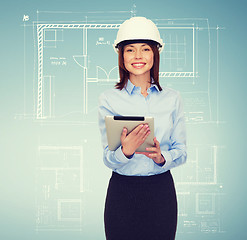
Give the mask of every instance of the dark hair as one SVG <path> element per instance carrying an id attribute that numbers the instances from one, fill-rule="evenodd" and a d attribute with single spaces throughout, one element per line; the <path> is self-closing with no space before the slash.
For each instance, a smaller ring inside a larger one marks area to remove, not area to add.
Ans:
<path id="1" fill-rule="evenodd" d="M 129 78 L 129 73 L 127 69 L 125 68 L 124 63 L 124 59 L 123 55 L 124 51 L 124 46 L 127 44 L 120 44 L 118 48 L 118 53 L 119 73 L 120 79 L 119 81 L 115 86 L 116 89 L 122 90 L 126 85 Z M 158 88 L 161 92 L 162 88 L 159 83 L 159 64 L 160 58 L 158 49 L 157 44 L 155 44 L 151 41 L 146 41 L 146 42 L 151 48 L 153 52 L 154 56 L 154 60 L 153 65 L 150 71 L 150 76 L 152 81 L 151 84 L 153 84 L 157 85 Z"/>

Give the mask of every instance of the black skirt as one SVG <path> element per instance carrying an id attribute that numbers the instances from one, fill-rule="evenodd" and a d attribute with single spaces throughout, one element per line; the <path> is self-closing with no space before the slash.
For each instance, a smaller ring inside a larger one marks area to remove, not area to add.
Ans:
<path id="1" fill-rule="evenodd" d="M 105 225 L 106 240 L 174 240 L 175 238 L 177 223 L 177 202 L 176 193 L 172 176 L 169 170 L 166 172 L 158 175 L 148 176 L 126 176 L 120 175 L 114 172 L 113 173 L 109 183 L 105 205 L 104 219 Z"/>

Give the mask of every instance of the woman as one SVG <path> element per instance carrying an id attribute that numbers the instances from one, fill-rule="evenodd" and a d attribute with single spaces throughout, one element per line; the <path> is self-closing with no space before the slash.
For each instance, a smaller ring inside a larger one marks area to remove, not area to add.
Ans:
<path id="1" fill-rule="evenodd" d="M 164 46 L 157 27 L 152 21 L 142 17 L 133 17 L 122 24 L 119 29 L 116 40 L 114 45 L 119 55 L 119 67 L 120 79 L 115 88 L 102 93 L 99 99 L 99 125 L 102 137 L 102 142 L 104 149 L 103 157 L 105 165 L 113 170 L 112 176 L 109 183 L 106 200 L 104 215 L 106 240 L 112 240 L 146 240 L 165 240 L 175 239 L 177 220 L 177 199 L 173 179 L 169 170 L 185 162 L 186 158 L 186 142 L 184 118 L 180 95 L 177 91 L 167 88 L 162 89 L 159 83 L 159 54 Z M 114 151 L 108 150 L 104 118 L 108 115 L 133 116 L 150 116 L 154 117 L 155 132 L 154 147 L 148 148 L 146 152 L 136 152 L 137 148 L 145 141 L 150 132 L 148 125 L 144 124 L 138 126 L 127 135 L 127 129 L 123 129 L 121 137 L 121 146 Z"/>

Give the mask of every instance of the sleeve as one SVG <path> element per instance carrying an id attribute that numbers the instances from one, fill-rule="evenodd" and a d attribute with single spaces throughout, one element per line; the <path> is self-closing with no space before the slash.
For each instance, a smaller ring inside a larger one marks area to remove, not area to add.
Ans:
<path id="1" fill-rule="evenodd" d="M 101 135 L 101 139 L 103 148 L 103 158 L 104 164 L 108 167 L 113 170 L 115 170 L 122 167 L 130 161 L 130 158 L 128 158 L 124 155 L 122 151 L 121 146 L 114 151 L 109 150 L 107 142 L 106 128 L 105 125 L 105 116 L 113 116 L 114 112 L 110 105 L 110 104 L 105 94 L 103 94 L 105 93 L 101 94 L 99 98 L 98 115 L 98 122 Z"/>
<path id="2" fill-rule="evenodd" d="M 169 151 L 161 151 L 161 152 L 164 157 L 166 161 L 162 168 L 169 170 L 170 169 L 178 166 L 186 162 L 187 157 L 186 146 L 186 132 L 185 125 L 184 112 L 183 107 L 182 100 L 179 93 L 175 104 L 175 108 L 173 112 L 173 128 L 171 132 L 170 141 L 170 146 L 168 150 Z"/>

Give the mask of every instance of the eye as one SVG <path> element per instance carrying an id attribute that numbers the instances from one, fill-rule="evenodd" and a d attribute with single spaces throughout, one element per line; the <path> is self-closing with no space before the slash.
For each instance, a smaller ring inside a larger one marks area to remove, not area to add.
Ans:
<path id="1" fill-rule="evenodd" d="M 150 51 L 150 48 L 144 48 L 144 51 Z"/>
<path id="2" fill-rule="evenodd" d="M 126 52 L 132 52 L 134 50 L 130 49 L 126 49 Z"/>

